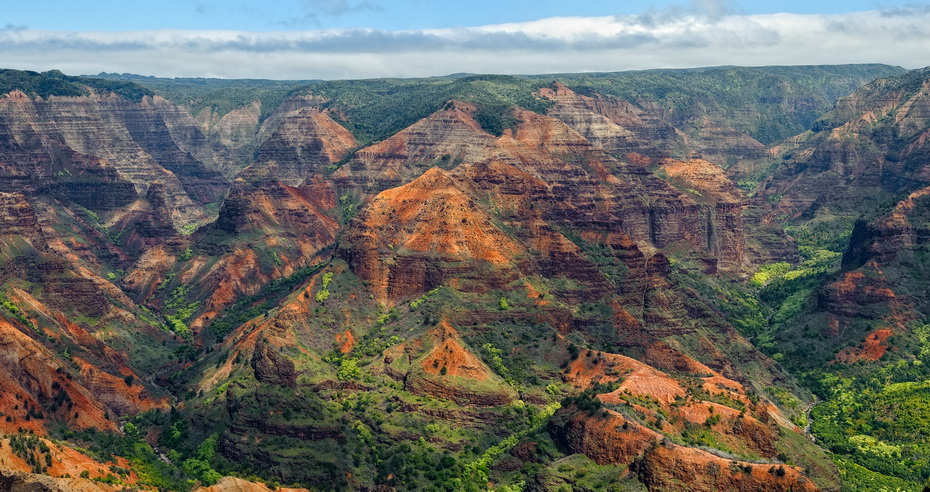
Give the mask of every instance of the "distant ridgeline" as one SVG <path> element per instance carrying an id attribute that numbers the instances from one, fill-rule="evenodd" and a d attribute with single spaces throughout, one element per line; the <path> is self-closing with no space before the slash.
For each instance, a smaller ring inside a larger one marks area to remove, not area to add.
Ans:
<path id="1" fill-rule="evenodd" d="M 262 101 L 262 113 L 266 116 L 289 95 L 307 91 L 327 98 L 329 107 L 337 109 L 344 115 L 347 126 L 362 143 L 382 140 L 434 112 L 451 99 L 477 103 L 482 107 L 480 118 L 491 132 L 499 134 L 506 125 L 501 115 L 507 107 L 514 105 L 535 111 L 544 111 L 550 103 L 532 96 L 538 89 L 559 81 L 582 94 L 600 93 L 633 101 L 654 101 L 677 121 L 686 122 L 708 112 L 723 112 L 731 119 L 743 117 L 739 112 L 754 111 L 756 115 L 738 128 L 763 143 L 768 144 L 803 131 L 832 106 L 836 99 L 858 88 L 864 81 L 904 73 L 902 68 L 876 64 L 866 65 L 784 67 L 721 67 L 685 70 L 654 70 L 602 73 L 523 76 L 458 74 L 453 76 L 423 78 L 314 81 L 234 80 L 184 78 L 172 79 L 113 74 L 98 74 L 102 78 L 136 82 L 178 103 L 188 105 L 195 114 L 210 105 L 222 114 L 257 100 Z"/>
<path id="2" fill-rule="evenodd" d="M 89 89 L 116 93 L 132 101 L 139 101 L 145 96 L 150 96 L 155 93 L 151 90 L 131 82 L 119 80 L 107 80 L 99 78 L 68 76 L 57 70 L 53 70 L 42 73 L 7 69 L 0 69 L 0 94 L 4 94 L 13 90 L 19 90 L 27 94 L 34 95 L 44 98 L 51 96 L 81 96 L 90 94 Z"/>

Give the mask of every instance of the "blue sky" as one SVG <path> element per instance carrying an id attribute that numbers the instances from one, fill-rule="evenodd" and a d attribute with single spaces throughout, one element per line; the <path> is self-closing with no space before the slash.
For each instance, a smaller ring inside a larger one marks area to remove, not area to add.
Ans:
<path id="1" fill-rule="evenodd" d="M 930 65 L 930 2 L 855 0 L 840 2 L 765 2 L 753 0 L 666 0 L 649 3 L 597 0 L 473 0 L 469 2 L 430 0 L 149 0 L 143 4 L 123 0 L 71 1 L 54 0 L 5 4 L 0 19 L 0 67 L 43 71 L 57 68 L 67 73 L 127 72 L 161 76 L 298 79 L 430 76 L 461 72 L 484 73 L 552 73 L 728 65 L 883 63 L 913 68 Z"/>
<path id="2" fill-rule="evenodd" d="M 144 3 L 115 0 L 79 1 L 51 0 L 39 2 L 40 9 L 32 2 L 11 2 L 3 8 L 3 23 L 36 29 L 96 31 L 126 31 L 164 29 L 267 31 L 342 28 L 370 28 L 382 30 L 431 29 L 531 21 L 551 17 L 591 17 L 644 14 L 652 10 L 678 9 L 717 9 L 744 14 L 769 14 L 781 12 L 800 14 L 832 14 L 892 8 L 916 4 L 912 2 L 892 0 L 858 0 L 819 2 L 801 1 L 683 2 L 666 1 L 648 2 L 627 2 L 615 0 L 476 0 L 466 1 L 432 0 L 276 0 L 267 1 L 219 0 L 148 0 Z"/>
<path id="3" fill-rule="evenodd" d="M 397 30 L 466 27 L 536 20 L 549 17 L 571 16 L 590 17 L 643 14 L 651 10 L 680 9 L 712 10 L 719 9 L 744 14 L 768 14 L 782 12 L 801 14 L 832 14 L 892 8 L 916 4 L 908 1 L 890 0 L 856 0 L 823 2 L 801 1 L 753 1 L 731 2 L 709 0 L 701 2 L 627 2 L 615 0 L 473 0 L 467 1 L 435 0 L 274 0 L 270 1 L 216 0 L 148 0 L 144 3 L 121 0 L 74 1 L 50 0 L 37 3 L 29 2 L 11 2 L 3 8 L 3 23 L 44 30 L 88 30 L 117 31 L 162 29 L 267 31 L 339 28 L 370 28 L 382 30 Z"/>

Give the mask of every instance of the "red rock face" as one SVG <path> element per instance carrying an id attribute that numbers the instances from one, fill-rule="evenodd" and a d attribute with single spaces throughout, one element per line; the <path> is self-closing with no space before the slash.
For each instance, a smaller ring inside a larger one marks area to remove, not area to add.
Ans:
<path id="1" fill-rule="evenodd" d="M 650 490 L 688 491 L 747 490 L 800 491 L 815 491 L 819 489 L 815 484 L 803 475 L 802 471 L 795 467 L 782 465 L 742 463 L 737 461 L 735 466 L 733 461 L 701 450 L 673 445 L 659 445 L 644 454 L 640 467 L 642 480 Z"/>
<path id="2" fill-rule="evenodd" d="M 706 235 L 708 242 L 707 247 L 717 258 L 719 267 L 726 270 L 738 271 L 745 267 L 746 258 L 746 228 L 743 222 L 743 210 L 746 205 L 746 197 L 719 166 L 705 160 L 697 159 L 686 161 L 678 161 L 669 159 L 662 162 L 661 167 L 667 174 L 673 183 L 679 183 L 682 188 L 696 196 L 695 201 L 706 203 L 707 231 Z"/>
<path id="3" fill-rule="evenodd" d="M 245 170 L 241 176 L 248 181 L 267 179 L 274 179 L 291 186 L 298 186 L 313 174 L 325 172 L 327 167 L 337 162 L 358 146 L 354 137 L 349 131 L 337 123 L 327 114 L 314 107 L 305 107 L 281 116 L 281 120 L 275 131 L 260 147 L 257 162 Z"/>
<path id="4" fill-rule="evenodd" d="M 495 145 L 494 137 L 484 132 L 473 116 L 477 108 L 473 104 L 450 100 L 444 108 L 379 143 L 359 150 L 352 160 L 333 174 L 332 179 L 341 187 L 356 187 L 368 193 L 374 193 L 409 182 L 427 170 L 435 166 L 448 169 L 462 162 L 483 162 L 503 157 Z"/>
<path id="5" fill-rule="evenodd" d="M 194 492 L 272 492 L 272 490 L 283 492 L 308 492 L 307 489 L 300 488 L 278 487 L 274 489 L 269 488 L 264 483 L 250 482 L 239 478 L 231 477 L 224 477 L 217 484 L 207 487 L 198 487 Z"/>
<path id="6" fill-rule="evenodd" d="M 433 376 L 442 375 L 455 376 L 478 381 L 488 380 L 492 373 L 489 368 L 477 357 L 464 347 L 456 330 L 446 321 L 442 320 L 439 325 L 432 333 L 435 345 L 421 361 L 420 365 L 425 372 Z"/>
<path id="7" fill-rule="evenodd" d="M 713 491 L 718 490 L 819 490 L 798 468 L 784 465 L 756 464 L 725 458 L 703 450 L 677 445 L 665 440 L 661 434 L 627 419 L 617 412 L 608 410 L 592 415 L 584 411 L 577 411 L 569 416 L 564 429 L 560 430 L 558 436 L 571 451 L 583 453 L 599 464 L 629 464 L 649 490 Z"/>
<path id="8" fill-rule="evenodd" d="M 204 261 L 191 261 L 182 273 L 183 278 L 188 279 L 209 295 L 204 302 L 204 311 L 190 324 L 198 329 L 214 319 L 222 310 L 242 295 L 254 294 L 268 281 L 293 274 L 297 269 L 318 262 L 320 253 L 333 245 L 340 224 L 326 213 L 336 207 L 335 193 L 327 183 L 316 182 L 298 187 L 289 186 L 276 181 L 264 181 L 255 185 L 239 183 L 231 190 L 216 222 L 209 227 L 219 234 L 250 237 L 250 241 L 235 242 L 233 248 L 220 254 L 217 262 L 210 264 Z M 269 258 L 262 261 L 256 250 L 264 250 Z M 141 261 L 139 266 L 141 275 L 146 267 Z M 215 234 L 208 228 L 203 234 Z M 273 260 L 276 253 L 278 260 Z"/>
<path id="9" fill-rule="evenodd" d="M 823 309 L 834 314 L 853 318 L 863 313 L 866 306 L 879 304 L 884 306 L 894 302 L 897 296 L 889 287 L 889 283 L 880 272 L 870 268 L 869 275 L 861 271 L 848 272 L 835 282 L 826 286 L 820 297 L 820 304 Z"/>
<path id="10" fill-rule="evenodd" d="M 386 303 L 414 296 L 438 286 L 451 279 L 459 279 L 461 288 L 484 291 L 505 286 L 519 276 L 520 262 L 517 257 L 526 254 L 525 248 L 503 233 L 463 188 L 464 184 L 438 168 L 433 168 L 419 178 L 404 186 L 385 191 L 376 196 L 355 219 L 346 238 L 346 254 L 357 275 L 369 282 L 376 298 Z"/>
<path id="11" fill-rule="evenodd" d="M 930 111 L 930 81 L 925 73 L 910 76 L 880 79 L 838 101 L 833 111 L 822 117 L 814 126 L 814 131 L 799 136 L 796 141 L 781 149 L 785 163 L 770 179 L 762 193 L 766 197 L 779 198 L 774 214 L 797 217 L 814 215 L 827 203 L 833 213 L 850 211 L 856 213 L 864 207 L 874 207 L 887 198 L 875 194 L 880 189 L 890 197 L 903 191 L 912 191 L 915 182 L 927 182 L 930 172 L 925 164 L 930 147 L 930 131 L 926 124 Z"/>
<path id="12" fill-rule="evenodd" d="M 170 199 L 173 224 L 178 228 L 206 219 L 200 204 L 218 198 L 226 188 L 225 180 L 179 147 L 164 120 L 173 116 L 154 109 L 151 105 L 131 103 L 117 96 L 51 97 L 47 100 L 33 100 L 20 93 L 14 92 L 0 97 L 0 141 L 5 142 L 0 163 L 0 182 L 6 190 L 48 190 L 56 194 L 78 200 L 99 210 L 109 210 L 129 203 L 156 181 L 162 183 Z M 176 117 L 180 110 L 172 105 Z M 162 102 L 162 111 L 169 104 Z"/>
<path id="13" fill-rule="evenodd" d="M 491 370 L 465 343 L 459 336 L 458 331 L 444 318 L 423 337 L 406 342 L 386 351 L 382 362 L 384 372 L 403 383 L 406 390 L 415 394 L 447 399 L 464 406 L 475 407 L 490 407 L 509 404 L 518 398 L 515 390 Z"/>
<path id="14" fill-rule="evenodd" d="M 5 438 L 0 441 L 0 489 L 9 491 L 30 490 L 37 490 L 55 492 L 112 492 L 118 490 L 116 486 L 94 481 L 90 478 L 56 478 L 60 477 L 79 477 L 83 472 L 94 478 L 104 478 L 103 470 L 109 471 L 110 466 L 130 467 L 127 460 L 118 458 L 111 462 L 103 463 L 59 442 L 54 443 L 39 437 L 41 443 L 48 447 L 52 465 L 45 470 L 45 474 L 29 473 L 34 470 L 33 466 L 14 452 L 9 439 Z M 139 478 L 135 472 L 131 472 L 122 480 L 128 484 L 135 485 Z"/>
<path id="15" fill-rule="evenodd" d="M 633 152 L 654 157 L 663 156 L 672 145 L 677 136 L 674 128 L 662 119 L 623 100 L 596 95 L 592 97 L 579 95 L 564 85 L 556 83 L 553 87 L 540 89 L 539 96 L 555 101 L 555 105 L 549 109 L 547 114 L 558 119 L 571 127 L 593 144 L 615 154 L 625 154 Z"/>
<path id="16" fill-rule="evenodd" d="M 483 132 L 473 117 L 474 106 L 453 101 L 443 109 L 381 143 L 358 151 L 354 159 L 332 176 L 339 186 L 354 186 L 363 191 L 381 189 L 417 175 L 428 165 L 456 166 L 448 172 L 462 190 L 477 197 L 488 196 L 505 221 L 517 227 L 543 273 L 565 272 L 602 293 L 608 284 L 584 258 L 577 246 L 555 231 L 556 227 L 570 229 L 587 241 L 608 245 L 630 260 L 629 269 L 642 271 L 637 247 L 648 250 L 681 242 L 719 257 L 724 268 L 738 268 L 742 261 L 743 238 L 733 231 L 740 221 L 739 193 L 719 171 L 701 176 L 716 186 L 703 205 L 639 167 L 617 160 L 591 144 L 586 138 L 558 119 L 518 109 L 513 114 L 520 122 L 515 132 L 508 131 L 497 139 Z M 420 292 L 423 286 L 437 283 L 435 266 L 426 266 L 423 259 L 400 258 L 390 268 L 394 277 L 416 286 L 410 293 Z M 375 288 L 380 299 L 386 299 L 385 287 L 379 287 L 388 276 L 384 272 L 374 275 L 378 265 L 370 262 L 374 255 L 351 255 L 352 262 L 366 279 L 378 278 Z M 375 198 L 370 206 L 389 217 L 384 195 Z M 418 240 L 402 239 L 419 252 L 426 251 L 421 232 Z M 404 218 L 423 224 L 428 215 Z M 358 231 L 360 235 L 372 236 L 373 232 Z M 367 222 L 372 213 L 362 210 Z M 407 265 L 417 271 L 403 272 Z M 365 266 L 358 263 L 364 256 Z"/>
<path id="17" fill-rule="evenodd" d="M 673 444 L 665 436 L 683 433 L 690 425 L 703 427 L 732 450 L 773 459 L 777 453 L 775 443 L 780 425 L 788 432 L 799 432 L 771 403 L 750 401 L 741 384 L 726 377 L 660 342 L 647 349 L 646 360 L 681 374 L 689 374 L 700 382 L 697 387 L 685 385 L 683 381 L 646 364 L 627 357 L 600 352 L 583 352 L 566 368 L 563 379 L 582 388 L 598 383 L 619 383 L 617 390 L 596 396 L 604 403 L 625 406 L 654 426 L 649 428 L 613 410 L 603 409 L 590 412 L 571 407 L 560 411 L 561 418 L 550 424 L 550 432 L 571 451 L 585 454 L 599 464 L 629 464 L 641 481 L 651 490 L 817 490 L 816 486 L 797 467 L 752 463 L 715 455 L 705 450 Z M 743 404 L 743 410 L 700 399 L 701 393 Z"/>
<path id="18" fill-rule="evenodd" d="M 81 370 L 72 372 L 67 362 L 19 330 L 12 324 L 0 318 L 0 354 L 4 363 L 0 373 L 0 409 L 10 419 L 0 419 L 0 429 L 13 434 L 21 427 L 45 435 L 47 425 L 51 425 L 57 420 L 75 428 L 94 428 L 113 431 L 117 430 L 117 416 L 130 415 L 155 408 L 167 409 L 167 400 L 153 400 L 141 383 L 128 387 L 123 377 L 107 373 L 80 359 L 76 359 Z M 124 368 L 131 375 L 131 370 Z"/>

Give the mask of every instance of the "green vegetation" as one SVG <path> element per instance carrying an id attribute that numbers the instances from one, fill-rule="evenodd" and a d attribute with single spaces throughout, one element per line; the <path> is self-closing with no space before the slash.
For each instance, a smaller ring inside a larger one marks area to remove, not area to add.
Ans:
<path id="1" fill-rule="evenodd" d="M 416 299 L 410 302 L 410 311 L 415 311 L 425 302 L 431 297 L 435 295 L 441 288 L 437 288 L 427 292 L 427 293 Z"/>
<path id="2" fill-rule="evenodd" d="M 924 482 L 930 474 L 930 436 L 927 431 L 930 427 L 930 373 L 924 364 L 930 361 L 916 360 L 910 363 L 904 361 L 884 367 L 860 378 L 846 378 L 829 373 L 823 374 L 819 386 L 825 401 L 813 409 L 812 431 L 823 444 L 849 464 L 848 469 L 861 476 L 860 467 L 869 470 L 872 478 L 882 475 L 897 478 L 911 483 L 911 487 Z"/>
<path id="3" fill-rule="evenodd" d="M 331 272 L 326 272 L 322 277 L 322 286 L 315 296 L 316 302 L 323 304 L 330 296 L 330 292 L 327 288 L 332 280 L 334 274 Z"/>
<path id="4" fill-rule="evenodd" d="M 353 358 L 344 358 L 340 360 L 337 372 L 337 378 L 341 380 L 346 380 L 359 379 L 361 375 L 361 372 L 358 366 L 358 360 Z"/>
<path id="5" fill-rule="evenodd" d="M 502 136 L 505 130 L 515 131 L 519 122 L 513 114 L 514 107 L 503 104 L 482 104 L 478 108 L 474 116 L 476 120 L 486 132 L 496 136 Z"/>
<path id="6" fill-rule="evenodd" d="M 0 303 L 6 311 L 10 313 L 13 317 L 28 327 L 34 330 L 37 329 L 33 322 L 26 316 L 26 314 L 4 295 L 0 293 Z"/>
<path id="7" fill-rule="evenodd" d="M 718 67 L 683 70 L 648 70 L 613 73 L 571 74 L 552 76 L 582 94 L 598 93 L 620 97 L 629 101 L 652 100 L 669 113 L 675 124 L 686 129 L 691 123 L 700 122 L 701 115 L 711 112 L 718 112 L 731 122 L 736 130 L 745 132 L 762 143 L 769 144 L 809 129 L 820 116 L 831 108 L 836 100 L 875 78 L 901 74 L 900 68 L 882 65 L 848 65 L 844 66 L 766 67 Z M 749 110 L 749 115 L 736 113 Z M 804 100 L 803 106 L 794 104 Z"/>
<path id="8" fill-rule="evenodd" d="M 568 492 L 576 490 L 608 491 L 612 492 L 629 491 L 645 491 L 646 487 L 635 480 L 635 474 L 627 472 L 627 466 L 609 465 L 599 465 L 583 454 L 573 454 L 553 461 L 546 467 L 538 472 L 536 482 L 545 484 L 545 489 L 560 492 Z"/>
<path id="9" fill-rule="evenodd" d="M 344 194 L 339 197 L 339 205 L 341 218 L 343 224 L 348 224 L 356 214 L 358 210 L 358 206 L 357 199 L 351 195 L 347 194 Z"/>
<path id="10" fill-rule="evenodd" d="M 100 462 L 113 461 L 117 455 L 129 461 L 130 469 L 138 475 L 140 484 L 167 490 L 182 491 L 191 491 L 197 483 L 183 468 L 162 461 L 149 444 L 142 439 L 138 432 L 133 435 L 127 434 L 122 436 L 93 429 L 88 429 L 79 432 L 68 430 L 59 431 L 57 437 L 68 444 L 87 453 Z M 160 412 L 151 412 L 134 417 L 133 427 L 146 428 L 170 424 L 168 415 Z M 108 482 L 119 484 L 120 470 L 115 470 Z M 86 478 L 102 478 L 106 480 L 106 475 L 91 477 L 89 473 Z M 175 450 L 172 454 L 176 456 L 180 456 Z"/>
<path id="11" fill-rule="evenodd" d="M 363 144 L 383 139 L 438 110 L 450 100 L 454 99 L 475 103 L 478 107 L 476 118 L 485 130 L 493 134 L 500 134 L 506 129 L 512 127 L 517 123 L 508 110 L 513 104 L 531 110 L 544 111 L 550 104 L 534 97 L 532 93 L 549 83 L 524 77 L 497 75 L 471 75 L 462 77 L 439 77 L 424 79 L 384 79 L 329 81 L 310 84 L 300 89 L 329 98 L 331 105 L 341 110 L 347 117 L 345 124 Z"/>
<path id="12" fill-rule="evenodd" d="M 0 93 L 6 93 L 14 90 L 18 90 L 44 98 L 51 96 L 84 96 L 89 95 L 91 90 L 115 93 L 131 101 L 139 101 L 145 96 L 154 95 L 152 91 L 134 83 L 124 81 L 82 77 L 68 76 L 57 70 L 40 73 L 31 71 L 25 71 L 6 69 L 0 69 Z"/>
<path id="13" fill-rule="evenodd" d="M 303 267 L 290 276 L 276 279 L 268 283 L 256 294 L 242 298 L 228 308 L 209 325 L 209 331 L 219 338 L 223 338 L 243 323 L 264 313 L 292 291 L 325 266 L 325 264 L 321 263 L 310 267 Z"/>
<path id="14" fill-rule="evenodd" d="M 926 434 L 930 424 L 928 401 L 930 372 L 930 332 L 923 324 L 913 323 L 908 331 L 898 334 L 894 343 L 901 351 L 889 352 L 877 364 L 828 364 L 843 346 L 837 343 L 845 338 L 847 345 L 858 342 L 857 338 L 880 326 L 866 318 L 843 322 L 848 333 L 841 339 L 823 335 L 827 321 L 817 310 L 813 300 L 824 283 L 833 280 L 852 230 L 851 221 L 841 220 L 793 226 L 788 229 L 797 240 L 803 260 L 800 265 L 771 279 L 759 292 L 759 299 L 773 308 L 768 334 L 760 337 L 757 343 L 794 372 L 823 401 L 812 408 L 810 415 L 810 429 L 820 445 L 831 451 L 844 483 L 844 490 L 918 490 L 930 474 L 930 437 Z M 798 405 L 798 402 L 780 401 L 786 396 L 773 393 L 773 399 L 784 406 Z M 795 420 L 799 425 L 808 423 L 800 414 Z M 892 266 L 884 271 L 886 275 L 897 275 Z M 903 281 L 895 289 L 906 289 L 909 285 Z"/>
<path id="15" fill-rule="evenodd" d="M 509 304 L 506 298 L 507 297 L 501 296 L 499 299 L 498 306 L 500 310 L 508 310 L 509 308 Z"/>
<path id="16" fill-rule="evenodd" d="M 125 74 L 115 74 L 101 73 L 97 77 L 109 81 L 127 81 L 165 97 L 189 108 L 194 115 L 208 108 L 216 113 L 217 119 L 233 110 L 247 106 L 256 101 L 260 102 L 260 113 L 262 121 L 281 104 L 295 89 L 306 85 L 308 81 L 287 81 L 252 79 L 162 78 Z"/>
<path id="17" fill-rule="evenodd" d="M 546 424 L 548 420 L 562 405 L 557 402 L 548 405 L 532 418 L 529 427 L 522 431 L 510 435 L 488 449 L 477 459 L 464 466 L 464 473 L 461 478 L 461 483 L 464 490 L 481 490 L 485 488 L 489 480 L 489 466 L 494 459 L 510 449 L 523 438 L 539 429 L 542 425 Z M 521 486 L 516 490 L 522 490 Z"/>
<path id="18" fill-rule="evenodd" d="M 208 486 L 216 483 L 222 476 L 212 468 L 211 463 L 216 455 L 216 450 L 218 434 L 212 434 L 198 447 L 193 457 L 187 459 L 183 461 L 181 467 L 187 474 L 196 478 L 203 484 Z"/>
<path id="19" fill-rule="evenodd" d="M 513 105 L 543 113 L 550 103 L 532 96 L 533 92 L 558 80 L 584 95 L 596 92 L 632 101 L 651 100 L 670 113 L 673 121 L 685 127 L 710 110 L 719 111 L 740 130 L 767 144 L 806 130 L 842 96 L 846 95 L 863 83 L 878 77 L 900 74 L 903 69 L 884 65 L 847 65 L 842 66 L 774 67 L 724 67 L 684 70 L 657 70 L 536 76 L 472 75 L 407 79 L 386 79 L 314 81 L 233 80 L 184 78 L 166 79 L 121 74 L 100 74 L 101 82 L 129 81 L 191 108 L 194 115 L 209 107 L 219 116 L 259 100 L 262 120 L 289 96 L 310 93 L 327 98 L 326 106 L 338 109 L 347 118 L 342 123 L 353 132 L 362 144 L 379 141 L 439 109 L 448 101 L 454 99 L 475 103 L 478 107 L 476 118 L 487 132 L 497 135 L 516 124 L 508 109 Z"/>
<path id="20" fill-rule="evenodd" d="M 791 264 L 784 262 L 763 265 L 751 278 L 751 284 L 757 287 L 763 287 L 774 279 L 777 278 L 782 277 L 791 270 Z"/>

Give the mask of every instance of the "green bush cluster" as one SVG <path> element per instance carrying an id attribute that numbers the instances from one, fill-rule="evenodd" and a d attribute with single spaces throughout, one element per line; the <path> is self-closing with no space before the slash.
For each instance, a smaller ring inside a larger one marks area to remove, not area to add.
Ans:
<path id="1" fill-rule="evenodd" d="M 322 286 L 320 290 L 316 294 L 315 298 L 318 303 L 323 303 L 329 298 L 330 294 L 328 287 L 333 279 L 334 275 L 333 272 L 326 272 L 322 277 Z"/>
<path id="2" fill-rule="evenodd" d="M 0 302 L 7 311 L 15 318 L 28 327 L 34 330 L 37 329 L 33 322 L 28 318 L 22 310 L 6 297 L 0 293 Z"/>

